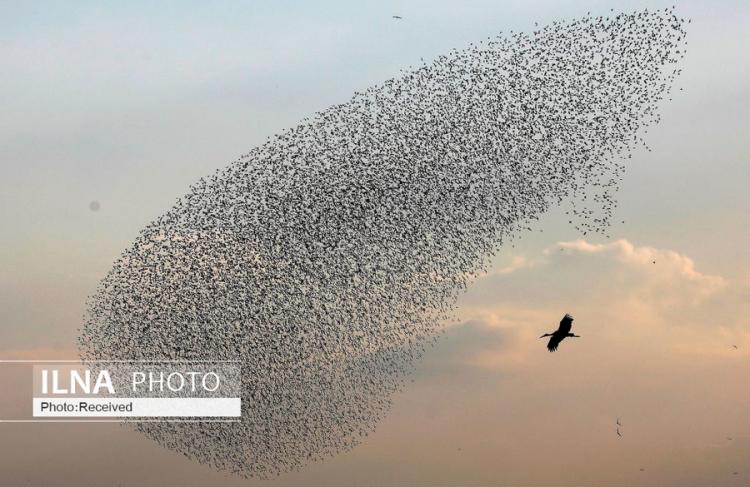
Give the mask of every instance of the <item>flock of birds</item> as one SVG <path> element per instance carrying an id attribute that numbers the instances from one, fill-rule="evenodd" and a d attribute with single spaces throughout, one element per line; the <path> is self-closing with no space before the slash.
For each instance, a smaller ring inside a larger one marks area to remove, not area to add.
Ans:
<path id="1" fill-rule="evenodd" d="M 441 56 L 303 120 L 197 184 L 166 213 L 149 224 L 118 260 L 90 298 L 78 345 L 83 360 L 240 360 L 242 369 L 242 417 L 239 423 L 136 423 L 134 427 L 162 445 L 201 462 L 248 477 L 270 477 L 351 449 L 370 433 L 388 411 L 393 393 L 403 388 L 405 376 L 452 315 L 457 297 L 485 267 L 496 248 L 556 204 L 571 202 L 570 221 L 584 232 L 605 232 L 615 204 L 614 192 L 631 149 L 642 143 L 643 128 L 659 121 L 658 104 L 669 95 L 686 48 L 684 22 L 670 8 L 554 22 L 531 32 L 500 35 Z M 569 335 L 573 317 L 566 317 L 547 347 L 553 351 Z"/>

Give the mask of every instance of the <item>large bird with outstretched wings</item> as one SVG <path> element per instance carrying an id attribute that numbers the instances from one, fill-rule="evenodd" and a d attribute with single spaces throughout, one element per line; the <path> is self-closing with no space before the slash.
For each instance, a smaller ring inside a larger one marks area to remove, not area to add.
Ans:
<path id="1" fill-rule="evenodd" d="M 559 327 L 555 332 L 543 334 L 540 338 L 547 337 L 551 337 L 547 345 L 547 349 L 551 352 L 556 351 L 561 341 L 567 337 L 581 337 L 572 333 L 571 334 L 572 324 L 574 319 L 570 314 L 566 314 L 560 322 Z"/>

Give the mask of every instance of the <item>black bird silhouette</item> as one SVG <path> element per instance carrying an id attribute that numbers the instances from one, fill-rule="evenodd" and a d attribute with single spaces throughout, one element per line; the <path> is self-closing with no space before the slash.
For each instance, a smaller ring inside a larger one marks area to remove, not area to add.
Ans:
<path id="1" fill-rule="evenodd" d="M 402 17 L 401 16 L 393 15 L 392 18 L 397 19 L 402 19 Z"/>
<path id="2" fill-rule="evenodd" d="M 552 352 L 556 351 L 561 341 L 567 337 L 581 337 L 570 332 L 572 327 L 572 323 L 574 319 L 570 314 L 566 314 L 562 319 L 558 328 L 555 332 L 543 334 L 540 338 L 547 337 L 551 337 L 547 345 L 548 350 Z"/>
<path id="3" fill-rule="evenodd" d="M 618 436 L 618 437 L 622 437 L 621 432 L 620 434 L 619 426 L 616 430 L 616 432 Z"/>

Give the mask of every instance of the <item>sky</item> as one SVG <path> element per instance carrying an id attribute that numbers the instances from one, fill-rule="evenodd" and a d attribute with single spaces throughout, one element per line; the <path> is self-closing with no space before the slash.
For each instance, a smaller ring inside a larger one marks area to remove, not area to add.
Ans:
<path id="1" fill-rule="evenodd" d="M 637 150 L 629 161 L 610 238 L 581 236 L 556 209 L 499 251 L 492 268 L 459 299 L 458 321 L 427 354 L 375 433 L 354 450 L 271 481 L 246 481 L 193 463 L 127 429 L 109 424 L 0 424 L 0 483 L 11 485 L 321 485 L 738 486 L 750 479 L 750 393 L 745 386 L 750 370 L 750 232 L 749 155 L 745 137 L 750 130 L 749 4 L 741 1 L 677 1 L 679 15 L 693 19 L 688 30 L 689 49 L 673 100 L 662 107 L 662 123 L 645 135 L 652 151 Z M 591 14 L 671 6 L 665 1 L 488 1 L 343 2 L 0 2 L 0 236 L 0 359 L 75 358 L 74 342 L 88 296 L 142 227 L 172 205 L 194 181 L 221 168 L 273 134 L 330 105 L 348 100 L 354 92 L 397 75 L 399 70 L 502 31 Z M 0 416 L 27 407 L 31 385 L 19 370 L 5 365 L 0 375 L 7 392 L 0 397 Z M 583 337 L 564 341 L 558 353 L 548 354 L 539 335 L 554 330 L 565 312 L 575 315 L 574 331 Z M 618 416 L 623 424 L 621 439 L 614 432 Z"/>

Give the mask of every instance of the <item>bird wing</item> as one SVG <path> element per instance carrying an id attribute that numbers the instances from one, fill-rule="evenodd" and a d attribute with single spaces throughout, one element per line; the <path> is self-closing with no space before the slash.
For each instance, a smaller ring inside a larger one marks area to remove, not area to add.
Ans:
<path id="1" fill-rule="evenodd" d="M 560 342 L 561 342 L 564 337 L 564 336 L 556 333 L 551 336 L 551 337 L 547 345 L 548 351 L 552 352 L 556 351 Z"/>
<path id="2" fill-rule="evenodd" d="M 558 332 L 566 336 L 570 332 L 572 327 L 573 317 L 568 314 L 566 314 L 562 319 L 559 326 Z"/>

